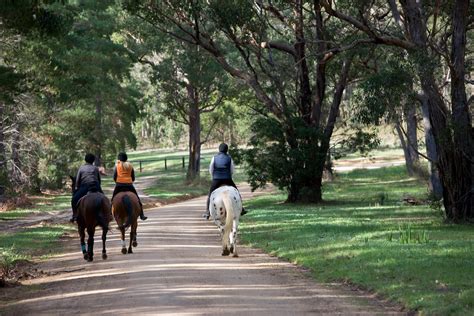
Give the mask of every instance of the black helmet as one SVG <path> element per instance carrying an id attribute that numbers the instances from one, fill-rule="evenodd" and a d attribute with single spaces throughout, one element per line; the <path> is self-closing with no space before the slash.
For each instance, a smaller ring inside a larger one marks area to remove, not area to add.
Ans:
<path id="1" fill-rule="evenodd" d="M 127 154 L 123 152 L 122 152 L 118 154 L 118 160 L 123 161 L 121 162 L 126 162 L 128 158 Z"/>
<path id="2" fill-rule="evenodd" d="M 84 158 L 86 162 L 91 164 L 94 163 L 95 159 L 96 159 L 95 155 L 91 154 L 92 153 L 88 153 L 84 156 L 86 157 Z"/>
<path id="3" fill-rule="evenodd" d="M 224 143 L 221 143 L 219 146 L 219 152 L 226 153 L 228 152 L 228 145 Z"/>

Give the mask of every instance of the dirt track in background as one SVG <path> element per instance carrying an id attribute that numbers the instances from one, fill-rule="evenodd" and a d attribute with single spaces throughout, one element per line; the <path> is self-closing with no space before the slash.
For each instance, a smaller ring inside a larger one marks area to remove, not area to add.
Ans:
<path id="1" fill-rule="evenodd" d="M 132 313 L 139 315 L 260 315 L 333 314 L 398 314 L 397 307 L 389 307 L 367 294 L 338 285 L 320 285 L 311 279 L 307 271 L 248 247 L 238 247 L 240 258 L 222 257 L 218 231 L 211 222 L 204 221 L 201 217 L 205 203 L 204 197 L 147 211 L 148 221 L 138 223 L 138 245 L 133 254 L 121 255 L 119 237 L 115 228 L 108 236 L 108 259 L 104 261 L 100 257 L 101 241 L 96 237 L 95 259 L 93 263 L 87 263 L 82 259 L 78 238 L 65 241 L 65 252 L 39 265 L 38 269 L 45 271 L 45 276 L 24 282 L 28 287 L 6 288 L 0 304 L 0 315 L 26 315 L 101 314 L 128 315 Z M 244 198 L 250 198 L 247 187 L 243 194 Z"/>

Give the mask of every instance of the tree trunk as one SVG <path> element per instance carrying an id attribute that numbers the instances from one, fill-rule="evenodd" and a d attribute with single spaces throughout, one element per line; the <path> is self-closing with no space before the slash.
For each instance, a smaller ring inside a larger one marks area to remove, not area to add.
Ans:
<path id="1" fill-rule="evenodd" d="M 454 6 L 452 56 L 453 60 L 451 92 L 453 112 L 451 117 L 434 78 L 434 71 L 429 62 L 430 55 L 427 48 L 426 27 L 422 13 L 421 4 L 415 0 L 401 0 L 411 38 L 418 48 L 409 52 L 417 64 L 417 70 L 424 93 L 429 98 L 429 115 L 438 155 L 440 177 L 443 188 L 443 201 L 447 218 L 456 221 L 474 218 L 473 178 L 472 153 L 472 128 L 465 98 L 465 91 L 463 78 L 464 70 L 465 33 L 466 29 L 465 23 L 468 12 L 469 0 L 457 0 Z"/>
<path id="2" fill-rule="evenodd" d="M 416 108 L 412 106 L 404 110 L 404 115 L 406 122 L 407 129 L 405 131 L 402 126 L 400 121 L 395 122 L 395 128 L 401 144 L 404 154 L 406 165 L 407 172 L 409 176 L 414 176 L 417 171 L 417 166 L 419 162 L 418 147 L 417 133 L 417 129 Z"/>
<path id="3" fill-rule="evenodd" d="M 189 110 L 188 114 L 189 128 L 189 160 L 187 174 L 187 180 L 192 181 L 200 177 L 200 165 L 201 143 L 200 135 L 201 131 L 200 120 L 200 116 L 199 101 L 198 97 L 197 92 L 192 85 L 188 84 L 187 89 L 189 101 Z"/>
<path id="4" fill-rule="evenodd" d="M 418 146 L 417 131 L 417 127 L 416 106 L 409 106 L 405 113 L 407 125 L 407 136 L 408 150 L 410 153 L 410 157 L 415 168 L 419 162 Z"/>
<path id="5" fill-rule="evenodd" d="M 20 150 L 20 136 L 21 132 L 19 124 L 15 124 L 15 128 L 13 132 L 12 138 L 11 155 L 11 178 L 14 184 L 15 183 L 21 183 L 21 171 L 22 165 L 21 167 Z"/>
<path id="6" fill-rule="evenodd" d="M 8 170 L 6 158 L 5 139 L 3 122 L 5 121 L 5 107 L 4 103 L 0 102 L 0 196 L 4 194 L 5 190 L 8 186 Z"/>
<path id="7" fill-rule="evenodd" d="M 456 155 L 462 160 L 455 161 L 461 171 L 464 175 L 463 179 L 460 179 L 463 183 L 461 195 L 454 201 L 455 207 L 454 214 L 454 218 L 470 219 L 474 218 L 474 130 L 472 126 L 472 119 L 469 110 L 465 86 L 465 68 L 466 40 L 466 27 L 469 12 L 469 4 L 470 0 L 456 0 L 453 9 L 453 32 L 451 56 L 452 67 L 451 68 L 451 90 L 452 118 L 454 125 L 453 131 Z"/>
<path id="8" fill-rule="evenodd" d="M 322 201 L 322 183 L 324 168 L 329 152 L 330 142 L 337 118 L 339 115 L 339 110 L 342 100 L 343 94 L 347 84 L 349 73 L 352 63 L 352 56 L 343 61 L 342 68 L 340 72 L 340 77 L 334 89 L 332 101 L 326 124 L 321 139 L 318 139 L 309 135 L 308 139 L 299 147 L 309 146 L 312 150 L 309 156 L 301 160 L 298 156 L 299 164 L 295 167 L 303 169 L 301 178 L 299 182 L 293 181 L 289 191 L 288 202 L 294 202 L 298 201 L 318 203 Z M 316 130 L 319 130 L 319 123 L 314 122 Z"/>
<path id="9" fill-rule="evenodd" d="M 421 101 L 421 105 L 423 118 L 423 123 L 425 135 L 426 151 L 429 159 L 430 171 L 429 188 L 432 195 L 434 197 L 437 199 L 441 199 L 443 195 L 443 190 L 441 182 L 439 176 L 437 165 L 438 158 L 435 141 L 432 131 L 432 129 L 429 118 L 429 111 L 428 102 L 427 98 L 423 96 Z"/>
<path id="10" fill-rule="evenodd" d="M 97 97 L 96 104 L 96 128 L 95 143 L 96 141 L 95 148 L 95 153 L 94 153 L 96 157 L 94 164 L 96 166 L 101 166 L 102 164 L 102 141 L 103 137 L 102 124 L 102 107 L 101 102 L 99 97 Z"/>
<path id="11" fill-rule="evenodd" d="M 401 144 L 404 153 L 404 157 L 405 159 L 407 172 L 409 176 L 414 176 L 415 174 L 414 166 L 413 161 L 411 157 L 409 149 L 409 145 L 406 140 L 402 129 L 400 121 L 395 123 L 395 128 Z"/>

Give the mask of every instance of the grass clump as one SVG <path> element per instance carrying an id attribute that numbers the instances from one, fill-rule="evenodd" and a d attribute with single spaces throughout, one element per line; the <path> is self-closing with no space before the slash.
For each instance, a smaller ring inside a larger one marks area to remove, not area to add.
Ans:
<path id="1" fill-rule="evenodd" d="M 408 195 L 421 199 L 426 197 L 426 187 L 416 179 L 407 176 L 403 166 L 371 170 L 358 170 L 340 175 L 335 182 L 325 184 L 325 202 L 317 205 L 281 203 L 287 198 L 283 193 L 259 197 L 246 203 L 251 212 L 242 219 L 241 237 L 244 242 L 311 269 L 317 279 L 324 282 L 349 281 L 367 289 L 373 290 L 412 309 L 431 314 L 474 314 L 474 295 L 471 288 L 474 283 L 474 249 L 473 226 L 446 224 L 437 211 L 426 205 L 408 205 L 402 202 L 404 196 Z M 379 192 L 388 192 L 381 203 Z"/>
<path id="2" fill-rule="evenodd" d="M 12 233 L 0 233 L 0 270 L 3 276 L 8 275 L 8 273 L 15 265 L 18 261 L 29 260 L 37 256 L 47 256 L 56 253 L 60 250 L 57 246 L 58 241 L 66 232 L 74 230 L 71 226 L 63 225 L 54 225 L 52 226 L 48 226 L 29 228 L 20 232 Z"/>

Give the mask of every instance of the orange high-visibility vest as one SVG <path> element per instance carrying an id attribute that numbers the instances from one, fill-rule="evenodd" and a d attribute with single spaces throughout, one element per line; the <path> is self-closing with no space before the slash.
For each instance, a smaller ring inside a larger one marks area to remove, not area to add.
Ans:
<path id="1" fill-rule="evenodd" d="M 117 177 L 116 182 L 119 183 L 125 183 L 123 184 L 133 183 L 132 177 L 131 175 L 133 168 L 132 166 L 129 170 L 125 170 L 121 161 L 117 161 L 116 167 L 117 173 Z"/>

